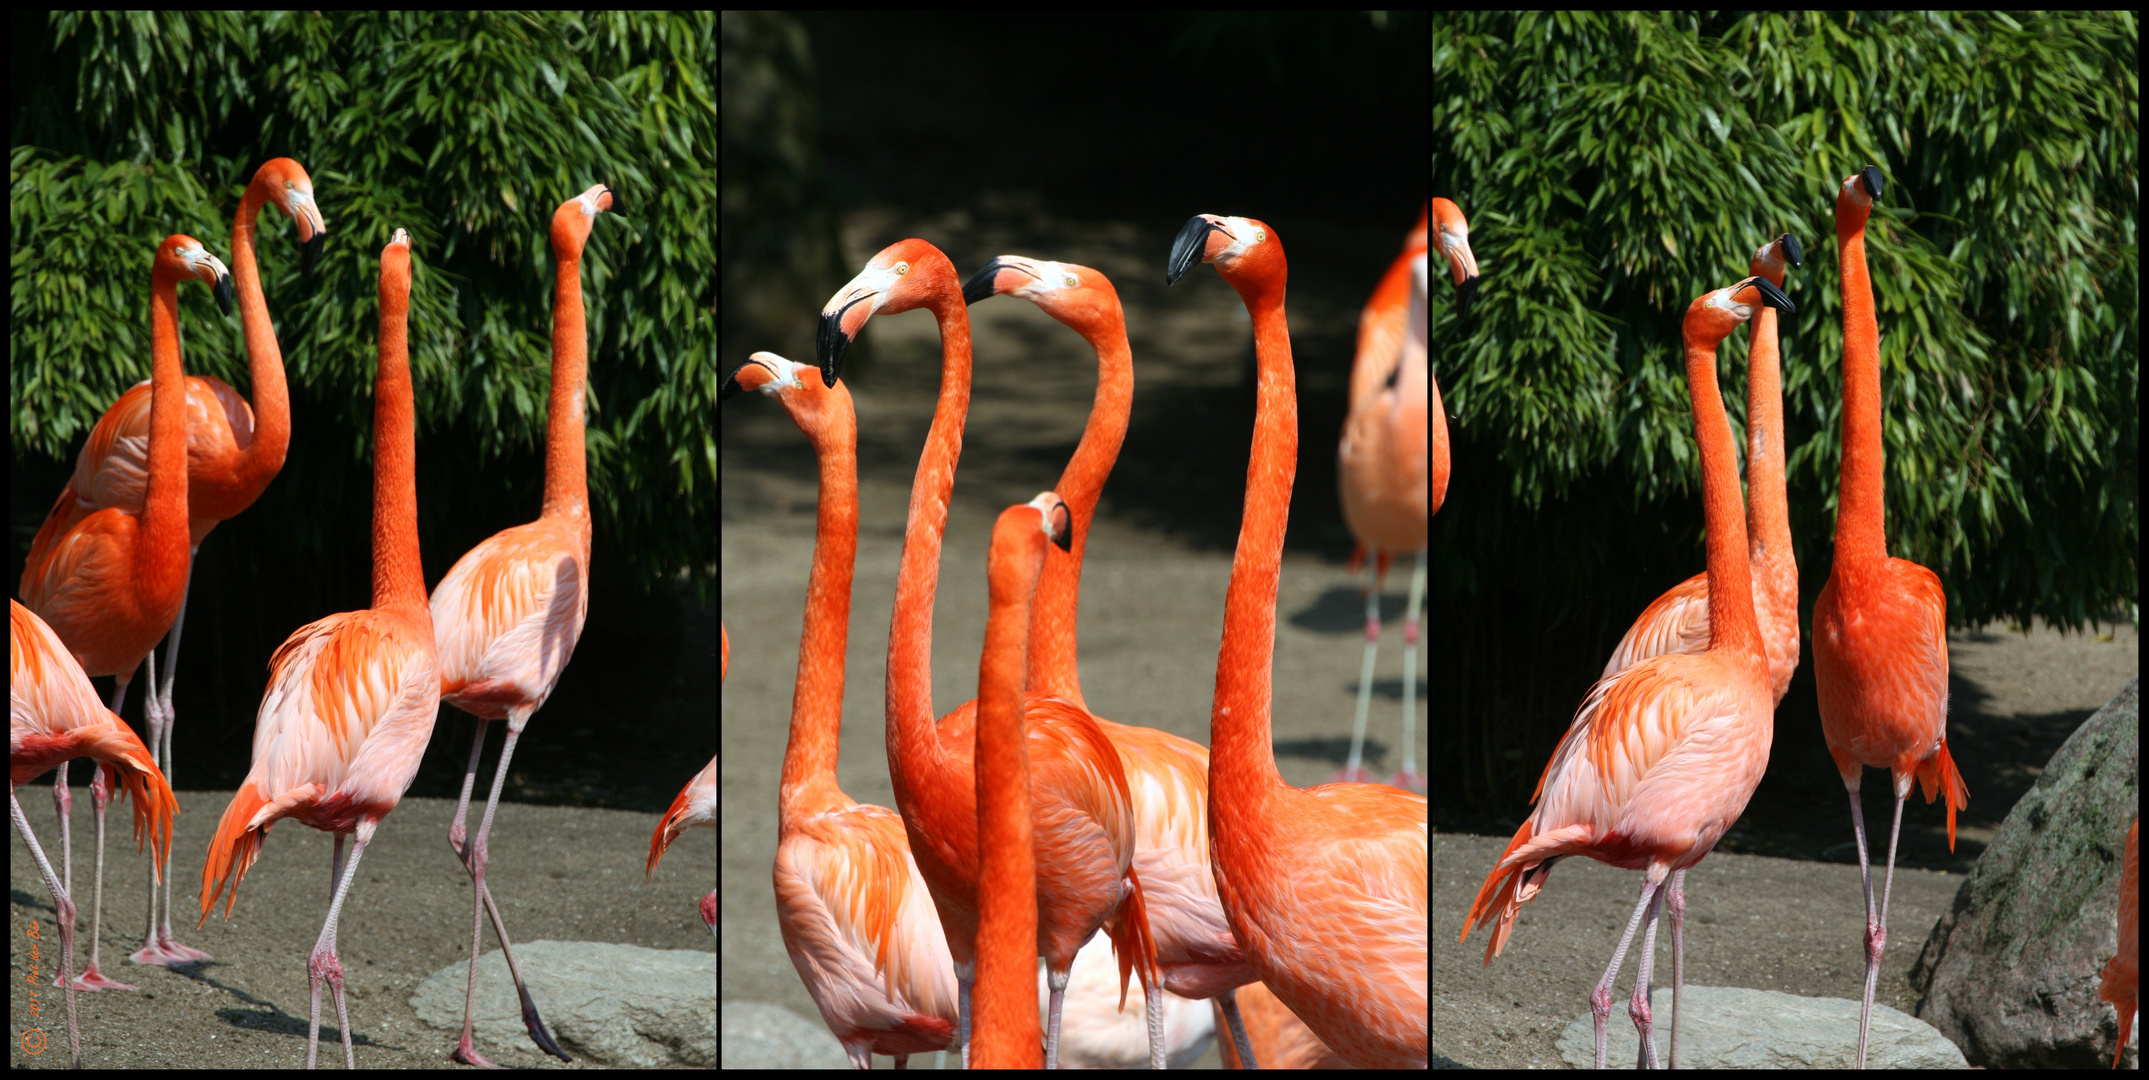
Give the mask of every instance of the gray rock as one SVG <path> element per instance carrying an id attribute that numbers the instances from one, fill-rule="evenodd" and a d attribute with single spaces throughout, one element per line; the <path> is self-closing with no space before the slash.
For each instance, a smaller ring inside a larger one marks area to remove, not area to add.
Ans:
<path id="1" fill-rule="evenodd" d="M 759 1002 L 725 1001 L 722 1008 L 723 1069 L 847 1069 L 851 1067 L 841 1045 L 818 1017 L 808 1020 L 780 1006 Z M 892 1065 L 892 1059 L 881 1058 L 876 1064 Z M 930 1067 L 930 1057 L 919 1062 Z"/>
<path id="2" fill-rule="evenodd" d="M 2123 840 L 2138 807 L 2138 678 L 2082 725 L 2051 758 L 2034 787 L 2014 806 L 1922 950 L 1909 980 L 1922 994 L 1916 1013 L 1951 1038 L 1974 1064 L 1997 1068 L 2108 1068 L 2118 1033 L 2113 1009 L 2095 998 L 2099 972 L 2117 948 L 2116 911 Z"/>
<path id="3" fill-rule="evenodd" d="M 717 1067 L 716 958 L 714 952 L 650 949 L 637 946 L 582 942 L 536 941 L 516 946 L 517 960 L 550 1031 L 568 1054 L 599 1064 L 628 1067 L 692 1066 Z M 481 1053 L 503 1044 L 530 1046 L 511 976 L 498 950 L 481 955 L 474 1018 L 475 1039 Z M 415 991 L 410 1002 L 422 1021 L 445 1031 L 460 1032 L 469 966 L 462 961 L 434 972 Z M 633 994 L 621 993 L 624 972 L 633 972 Z"/>
<path id="4" fill-rule="evenodd" d="M 1792 1069 L 1851 1068 L 1856 1065 L 1859 1004 L 1856 1000 L 1807 998 L 1774 991 L 1689 985 L 1681 995 L 1680 1068 Z M 1962 1053 L 1931 1026 L 1894 1009 L 1876 1003 L 1871 1014 L 1868 1068 L 1966 1068 Z M 1630 993 L 1615 997 L 1608 1027 L 1606 1067 L 1633 1068 L 1638 1044 L 1637 1033 L 1626 1011 Z M 1594 1066 L 1593 1019 L 1586 1013 L 1566 1028 L 1556 1045 L 1567 1064 L 1584 1069 Z M 1659 1066 L 1668 1065 L 1672 993 L 1662 985 L 1651 994 Z"/>

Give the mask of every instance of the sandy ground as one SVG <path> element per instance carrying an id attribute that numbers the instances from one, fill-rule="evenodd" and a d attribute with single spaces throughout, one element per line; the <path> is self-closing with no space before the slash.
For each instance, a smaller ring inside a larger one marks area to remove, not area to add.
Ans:
<path id="1" fill-rule="evenodd" d="M 1128 226 L 1074 229 L 1056 247 L 959 221 L 898 224 L 875 214 L 854 215 L 854 260 L 861 265 L 880 234 L 933 236 L 966 268 L 1000 251 L 1057 257 L 1105 269 L 1126 302 L 1136 362 L 1136 422 L 1089 541 L 1080 619 L 1084 690 L 1097 714 L 1207 742 L 1216 653 L 1251 426 L 1252 399 L 1235 388 L 1251 332 L 1238 297 L 1219 281 L 1192 277 L 1167 296 L 1160 279 L 1171 226 L 1147 236 Z M 810 447 L 774 402 L 736 399 L 724 408 L 723 618 L 732 635 L 732 680 L 722 690 L 722 999 L 775 1002 L 819 1023 L 777 934 L 770 877 L 774 854 L 776 788 L 788 721 L 813 528 L 814 468 Z M 1095 385 L 1095 356 L 1077 336 L 1024 301 L 998 297 L 975 309 L 976 387 L 952 504 L 935 617 L 935 711 L 942 714 L 974 696 L 985 609 L 983 553 L 996 514 L 1052 485 L 1079 435 Z M 879 362 L 850 382 L 860 415 L 861 527 L 849 645 L 840 782 L 854 799 L 891 807 L 882 710 L 886 640 L 908 490 L 938 384 L 938 344 L 930 315 L 912 312 L 867 324 Z M 1362 645 L 1362 600 L 1337 555 L 1347 549 L 1333 497 L 1333 447 L 1341 415 L 1308 410 L 1300 485 L 1320 493 L 1295 504 L 1287 551 L 1278 606 L 1274 721 L 1279 767 L 1290 784 L 1323 783 L 1346 756 Z M 1368 273 L 1327 265 L 1313 235 L 1293 244 L 1292 322 L 1304 394 L 1340 393 L 1355 310 L 1348 296 Z M 1392 774 L 1400 760 L 1401 637 L 1392 624 L 1376 675 L 1367 764 Z M 1408 569 L 1389 580 L 1387 615 L 1399 623 Z M 1420 763 L 1428 750 L 1422 674 L 1415 736 Z M 1394 238 L 1362 240 L 1375 276 Z M 1173 444 L 1206 448 L 1175 457 Z"/>
<path id="2" fill-rule="evenodd" d="M 1809 996 L 1854 997 L 1863 974 L 1863 898 L 1841 785 L 1817 749 L 1818 735 L 1796 729 L 1795 692 L 1778 712 L 1778 746 L 1762 789 L 1723 846 L 1688 874 L 1688 982 L 1770 990 Z M 1890 940 L 1875 999 L 1911 1014 L 1917 1001 L 1906 976 L 1925 940 L 1997 826 L 2068 734 L 2138 672 L 2138 632 L 2124 625 L 2070 635 L 2039 626 L 2025 634 L 1997 626 L 1951 634 L 1950 746 L 1972 794 L 1971 806 L 1958 822 L 1957 851 L 1947 850 L 1943 814 L 1914 798 L 1904 814 L 1904 841 L 1890 909 Z M 1433 839 L 1434 1065 L 1487 1068 L 1563 1067 L 1554 1045 L 1565 1025 L 1586 1013 L 1588 992 L 1603 971 L 1638 897 L 1639 875 L 1580 859 L 1562 862 L 1537 900 L 1524 909 L 1506 951 L 1484 968 L 1485 930 L 1458 946 L 1456 939 L 1477 888 L 1506 845 L 1504 835 L 1439 834 Z M 1863 791 L 1868 822 L 1886 821 L 1891 808 L 1882 774 L 1868 770 Z M 1613 1023 L 1623 1025 L 1639 947 L 1639 937 L 1615 992 Z M 1669 928 L 1659 934 L 1658 984 L 1670 979 Z M 1796 859 L 1734 853 L 1733 839 L 1749 848 L 1799 853 Z"/>
<path id="3" fill-rule="evenodd" d="M 118 803 L 109 814 L 102 968 L 108 976 L 141 986 L 133 993 L 78 994 L 85 1064 L 94 1068 L 294 1068 L 303 1065 L 309 1008 L 306 961 L 327 912 L 331 837 L 287 820 L 275 827 L 244 883 L 228 924 L 220 911 L 195 931 L 202 857 L 231 791 L 180 791 L 175 833 L 173 925 L 179 940 L 212 953 L 217 959 L 179 972 L 127 965 L 125 956 L 140 945 L 146 898 L 146 857 L 136 855 Z M 676 841 L 652 880 L 643 871 L 657 814 L 502 803 L 495 818 L 487 879 L 515 942 L 551 939 L 707 951 L 713 943 L 694 906 L 711 885 L 717 839 L 712 829 L 694 829 Z M 375 834 L 345 905 L 339 936 L 357 1063 L 366 1068 L 444 1067 L 456 1035 L 421 1023 L 408 1002 L 417 985 L 439 968 L 467 962 L 471 911 L 468 877 L 444 841 L 455 801 L 406 797 Z M 30 994 L 24 982 L 32 920 L 56 950 L 51 900 L 20 837 L 11 840 L 11 1023 L 18 1036 L 29 1025 Z M 80 912 L 76 964 L 86 957 L 94 850 L 87 788 L 75 788 L 75 877 Z M 18 797 L 49 858 L 59 859 L 49 782 L 20 788 Z M 14 1040 L 11 1068 L 67 1066 L 63 994 L 48 999 L 52 1048 L 33 1058 Z M 523 1040 L 479 1048 L 505 1066 L 560 1065 Z M 331 998 L 323 991 L 322 1065 L 340 1067 L 341 1049 Z M 488 926 L 485 950 L 499 947 Z"/>

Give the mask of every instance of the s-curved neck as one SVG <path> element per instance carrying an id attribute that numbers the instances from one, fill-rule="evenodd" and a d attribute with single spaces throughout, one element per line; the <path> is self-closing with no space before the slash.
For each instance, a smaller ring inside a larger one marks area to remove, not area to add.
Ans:
<path id="1" fill-rule="evenodd" d="M 1081 690 L 1078 667 L 1077 624 L 1081 573 L 1088 535 L 1102 488 L 1123 445 L 1130 419 L 1133 381 L 1131 351 L 1123 319 L 1115 309 L 1096 324 L 1082 329 L 1097 355 L 1099 381 L 1090 415 L 1077 448 L 1054 490 L 1062 496 L 1073 518 L 1073 540 L 1070 552 L 1049 552 L 1032 607 L 1027 679 L 1030 692 L 1057 696 L 1087 709 Z"/>
<path id="2" fill-rule="evenodd" d="M 819 457 L 819 503 L 789 735 L 784 759 L 779 799 L 780 823 L 786 830 L 840 791 L 836 777 L 841 729 L 848 627 L 855 562 L 858 519 L 855 425 L 847 392 L 840 387 L 831 392 L 810 420 L 801 419 Z"/>
<path id="3" fill-rule="evenodd" d="M 247 354 L 255 427 L 252 441 L 242 453 L 240 465 L 248 489 L 259 491 L 280 471 L 288 450 L 290 435 L 290 404 L 282 355 L 260 279 L 255 248 L 256 225 L 266 197 L 261 188 L 250 184 L 234 217 L 232 232 L 232 275 Z"/>

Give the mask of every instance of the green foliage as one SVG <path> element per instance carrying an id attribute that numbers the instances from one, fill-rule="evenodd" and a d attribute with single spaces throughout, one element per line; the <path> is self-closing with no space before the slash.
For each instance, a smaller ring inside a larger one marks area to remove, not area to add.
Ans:
<path id="1" fill-rule="evenodd" d="M 1838 470 L 1841 321 L 1831 210 L 1842 177 L 1877 163 L 1888 184 L 1867 232 L 1881 325 L 1891 551 L 1941 573 L 1954 622 L 2038 616 L 2069 626 L 2116 610 L 2132 617 L 2138 598 L 2137 26 L 2132 14 L 2055 13 L 2022 24 L 2003 15 L 1757 14 L 1715 21 L 1685 14 L 1453 14 L 1435 19 L 1435 192 L 1454 196 L 1467 212 L 1486 284 L 1467 322 L 1436 304 L 1433 339 L 1454 344 L 1439 360 L 1444 392 L 1507 479 L 1514 512 L 1534 513 L 1583 485 L 1631 490 L 1634 509 L 1693 496 L 1698 473 L 1679 355 L 1679 321 L 1690 298 L 1744 276 L 1752 249 L 1782 230 L 1804 241 L 1809 257 L 1787 284 L 1800 309 L 1783 330 L 1794 527 L 1813 587 L 1823 578 Z M 1723 348 L 1728 393 L 1741 396 L 1743 334 Z"/>
<path id="2" fill-rule="evenodd" d="M 294 394 L 295 457 L 325 428 L 350 455 L 312 500 L 345 525 L 369 446 L 379 250 L 395 226 L 413 233 L 412 357 L 418 397 L 421 468 L 429 456 L 457 486 L 442 494 L 492 529 L 534 515 L 549 381 L 552 263 L 547 232 L 554 207 L 598 181 L 615 190 L 615 211 L 596 223 L 583 264 L 590 333 L 589 471 L 599 545 L 647 582 L 685 571 L 701 582 L 713 569 L 715 450 L 707 421 L 716 408 L 715 90 L 705 76 L 715 60 L 715 16 L 707 14 L 209 13 L 55 13 L 36 48 L 47 64 L 14 74 L 11 162 L 11 433 L 14 455 L 70 459 L 104 406 L 147 372 L 145 281 L 152 244 L 182 230 L 228 258 L 231 215 L 254 167 L 271 156 L 293 156 L 311 172 L 330 243 L 311 280 L 302 280 L 288 221 L 272 209 L 260 215 L 261 268 Z M 239 321 L 181 290 L 188 368 L 247 388 Z M 319 537 L 323 525 L 293 522 L 294 538 Z"/>

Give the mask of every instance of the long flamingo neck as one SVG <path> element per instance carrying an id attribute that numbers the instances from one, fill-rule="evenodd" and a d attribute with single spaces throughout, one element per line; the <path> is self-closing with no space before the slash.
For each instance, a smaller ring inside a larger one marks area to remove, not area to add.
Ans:
<path id="1" fill-rule="evenodd" d="M 978 822 L 979 863 L 977 955 L 973 1010 L 977 1035 L 970 1060 L 973 1067 L 1038 1067 L 1041 1040 L 1037 998 L 1037 910 L 1029 776 L 1023 719 L 1024 671 L 1029 610 L 1043 552 L 1011 541 L 1022 539 L 998 528 L 988 564 L 991 600 L 980 667 L 975 742 L 975 787 Z"/>
<path id="2" fill-rule="evenodd" d="M 186 437 L 186 394 L 177 311 L 176 280 L 158 274 L 152 281 L 152 407 L 147 484 L 144 509 L 139 522 L 140 540 L 135 549 L 137 560 L 165 565 L 176 549 L 181 567 L 176 584 L 184 585 L 184 564 L 188 547 L 188 491 Z M 163 580 L 161 576 L 141 580 Z"/>
<path id="3" fill-rule="evenodd" d="M 809 430 L 819 458 L 819 503 L 789 737 L 785 754 L 779 800 L 780 822 L 786 830 L 841 792 L 836 780 L 845 674 L 845 658 L 858 525 L 855 426 L 823 424 Z"/>
<path id="4" fill-rule="evenodd" d="M 889 640 L 885 698 L 887 746 L 893 785 L 899 806 L 908 802 L 912 775 L 922 776 L 929 756 L 937 751 L 930 681 L 932 616 L 944 530 L 971 390 L 971 340 L 967 317 L 958 291 L 951 306 L 943 297 L 933 307 L 942 341 L 943 365 L 940 393 L 912 487 Z"/>
<path id="5" fill-rule="evenodd" d="M 1716 377 L 1714 346 L 1689 337 L 1686 343 L 1686 363 L 1702 469 L 1711 628 L 1710 649 L 1735 648 L 1761 656 L 1760 638 L 1752 598 L 1752 574 L 1733 439 Z"/>
<path id="6" fill-rule="evenodd" d="M 548 408 L 543 517 L 576 516 L 589 517 L 585 454 L 585 388 L 587 361 L 587 335 L 580 271 L 580 249 L 560 254 L 556 273 L 552 348 L 553 360 Z"/>
<path id="7" fill-rule="evenodd" d="M 1048 552 L 1045 569 L 1032 606 L 1027 680 L 1030 692 L 1054 695 L 1087 709 L 1080 687 L 1076 630 L 1082 565 L 1090 528 L 1102 488 L 1115 463 L 1129 425 L 1133 384 L 1131 352 L 1123 320 L 1114 319 L 1086 334 L 1097 353 L 1099 380 L 1093 407 L 1077 449 L 1054 489 L 1071 509 L 1074 533 L 1070 552 Z"/>
<path id="8" fill-rule="evenodd" d="M 407 337 L 408 277 L 381 290 L 382 309 L 374 424 L 375 446 L 372 541 L 373 545 L 372 607 L 426 610 L 427 604 L 417 528 L 413 388 L 408 361 Z"/>
<path id="9" fill-rule="evenodd" d="M 1847 235 L 1839 235 L 1839 259 L 1844 317 L 1842 458 L 1834 556 L 1837 565 L 1885 559 L 1884 466 L 1877 322 L 1865 253 L 1864 229 L 1862 223 Z"/>
<path id="10" fill-rule="evenodd" d="M 1296 464 L 1298 442 L 1294 371 L 1281 289 L 1247 299 L 1253 320 L 1258 373 L 1257 406 L 1242 523 L 1227 590 L 1224 627 L 1218 661 L 1212 718 L 1211 789 L 1238 794 L 1241 798 L 1215 797 L 1216 814 L 1225 817 L 1262 791 L 1283 786 L 1274 761 L 1270 725 L 1272 663 L 1281 555 Z"/>
<path id="11" fill-rule="evenodd" d="M 263 486 L 280 471 L 288 450 L 290 435 L 290 406 L 282 355 L 260 281 L 255 246 L 256 223 L 267 196 L 250 184 L 235 215 L 232 233 L 232 272 L 248 360 L 255 425 L 253 440 L 242 453 L 241 468 L 255 485 Z"/>
<path id="12" fill-rule="evenodd" d="M 1769 573 L 1787 565 L 1792 553 L 1787 508 L 1782 392 L 1778 340 L 1778 311 L 1763 306 L 1750 323 L 1748 397 L 1748 519 L 1750 552 L 1758 573 Z"/>

